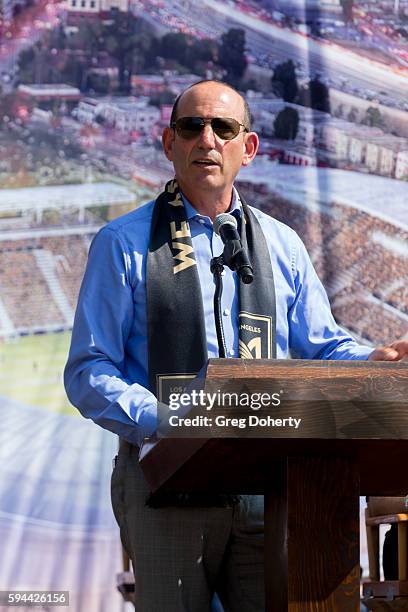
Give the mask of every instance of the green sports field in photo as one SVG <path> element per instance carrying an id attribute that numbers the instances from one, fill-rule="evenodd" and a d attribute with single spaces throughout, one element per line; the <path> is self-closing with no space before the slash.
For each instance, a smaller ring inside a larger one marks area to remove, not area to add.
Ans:
<path id="1" fill-rule="evenodd" d="M 74 414 L 79 415 L 78 411 L 71 405 L 66 397 L 63 385 L 63 371 L 69 348 L 70 332 L 63 332 L 19 337 L 1 341 L 0 346 L 0 395 L 23 403 L 29 406 L 40 407 L 61 414 Z"/>

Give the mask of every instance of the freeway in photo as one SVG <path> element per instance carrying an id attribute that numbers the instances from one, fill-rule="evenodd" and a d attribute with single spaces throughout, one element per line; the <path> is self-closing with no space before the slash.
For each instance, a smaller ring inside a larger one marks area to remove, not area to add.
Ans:
<path id="1" fill-rule="evenodd" d="M 399 94 L 405 101 L 408 84 L 408 70 L 398 73 L 386 67 L 332 44 L 315 40 L 298 33 L 261 20 L 236 10 L 232 13 L 229 5 L 213 0 L 202 0 L 204 4 L 212 10 L 246 28 L 248 35 L 249 46 L 251 46 L 253 33 L 258 34 L 256 45 L 260 47 L 263 40 L 266 52 L 268 44 L 271 52 L 270 39 L 274 40 L 273 49 L 274 55 L 279 56 L 284 59 L 293 58 L 305 63 L 315 70 L 324 70 L 326 73 L 356 81 L 358 85 L 372 89 L 377 88 L 388 92 L 394 97 Z"/>
<path id="2" fill-rule="evenodd" d="M 144 13 L 151 11 L 153 20 L 169 31 L 180 30 L 180 24 L 187 26 L 187 31 L 193 35 L 212 38 L 220 38 L 223 32 L 232 27 L 241 27 L 245 29 L 248 52 L 255 64 L 269 66 L 271 72 L 275 63 L 289 59 L 294 60 L 298 67 L 298 76 L 303 73 L 307 78 L 321 73 L 332 87 L 363 97 L 368 92 L 389 106 L 396 106 L 402 109 L 407 102 L 406 93 L 408 86 L 408 70 L 402 68 L 398 70 L 379 63 L 327 41 L 314 39 L 292 29 L 265 21 L 252 14 L 241 12 L 237 3 L 232 11 L 230 4 L 216 0 L 204 0 L 199 4 L 190 0 L 172 0 L 163 7 L 158 8 L 149 3 L 144 3 Z"/>

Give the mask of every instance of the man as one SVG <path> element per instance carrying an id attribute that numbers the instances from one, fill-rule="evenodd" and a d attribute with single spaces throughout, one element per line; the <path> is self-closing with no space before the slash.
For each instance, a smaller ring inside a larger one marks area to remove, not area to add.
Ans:
<path id="1" fill-rule="evenodd" d="M 163 152 L 174 165 L 175 177 L 156 200 L 106 225 L 93 241 L 78 304 L 65 380 L 68 396 L 84 415 L 124 439 L 112 479 L 113 508 L 121 529 L 121 538 L 132 559 L 135 573 L 137 609 L 144 612 L 208 612 L 213 592 L 218 592 L 227 611 L 256 612 L 263 611 L 263 501 L 261 496 L 242 496 L 237 499 L 210 495 L 207 500 L 187 499 L 187 506 L 175 497 L 156 504 L 149 503 L 149 489 L 138 467 L 138 448 L 155 430 L 159 387 L 164 375 L 195 375 L 207 358 L 219 356 L 213 311 L 214 284 L 209 260 L 223 251 L 222 241 L 213 231 L 212 223 L 218 214 L 228 211 L 236 217 L 254 268 L 254 283 L 245 287 L 229 269 L 225 269 L 222 311 L 228 356 L 238 356 L 249 347 L 251 325 L 240 325 L 253 314 L 264 329 L 259 356 L 285 358 L 290 353 L 303 358 L 334 359 L 400 359 L 408 353 L 408 342 L 399 342 L 375 350 L 359 345 L 334 322 L 326 295 L 299 237 L 289 228 L 243 202 L 233 185 L 238 170 L 252 161 L 258 149 L 258 137 L 250 128 L 250 115 L 244 99 L 233 88 L 215 81 L 203 81 L 188 88 L 176 101 L 170 125 L 163 131 Z"/>

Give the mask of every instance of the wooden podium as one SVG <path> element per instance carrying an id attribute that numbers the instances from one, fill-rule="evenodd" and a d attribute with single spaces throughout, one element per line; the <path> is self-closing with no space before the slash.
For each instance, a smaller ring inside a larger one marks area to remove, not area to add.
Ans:
<path id="1" fill-rule="evenodd" d="M 263 360 L 219 359 L 209 361 L 202 380 L 204 392 L 241 393 L 280 392 L 281 404 L 260 410 L 257 414 L 272 415 L 274 419 L 301 418 L 300 427 L 219 428 L 209 427 L 206 438 L 200 428 L 186 428 L 174 434 L 185 438 L 165 438 L 143 445 L 140 457 L 141 465 L 152 490 L 207 491 L 242 494 L 265 494 L 265 580 L 267 612 L 357 612 L 359 608 L 359 495 L 407 495 L 408 488 L 408 363 L 348 361 Z M 242 407 L 228 407 L 229 414 L 243 414 Z M 220 415 L 226 409 L 217 406 Z"/>

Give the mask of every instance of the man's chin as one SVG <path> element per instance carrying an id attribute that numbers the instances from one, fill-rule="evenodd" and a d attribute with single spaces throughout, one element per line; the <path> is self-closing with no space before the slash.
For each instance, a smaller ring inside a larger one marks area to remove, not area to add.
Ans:
<path id="1" fill-rule="evenodd" d="M 222 182 L 220 179 L 220 177 L 210 173 L 203 173 L 196 177 L 196 185 L 199 185 L 201 188 L 218 190 L 222 186 Z"/>
<path id="2" fill-rule="evenodd" d="M 194 205 L 193 198 L 201 192 L 213 192 L 215 194 L 225 190 L 226 186 L 224 181 L 220 180 L 220 176 L 216 176 L 204 173 L 200 173 L 200 175 L 191 173 L 189 177 L 188 183 L 187 183 L 181 179 L 179 181 L 180 188 L 185 195 L 189 194 L 189 198 Z"/>

